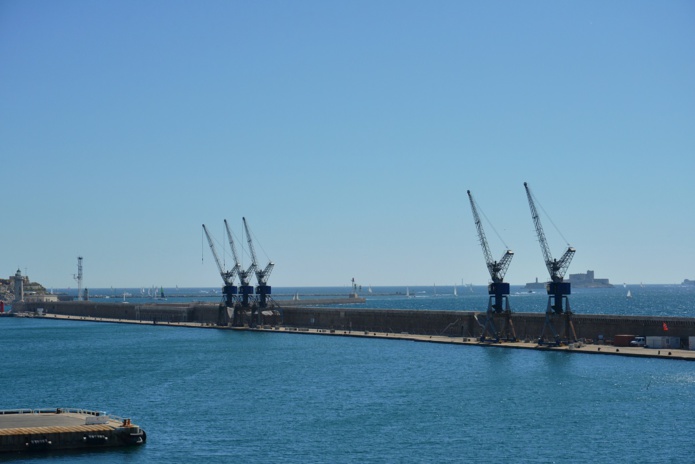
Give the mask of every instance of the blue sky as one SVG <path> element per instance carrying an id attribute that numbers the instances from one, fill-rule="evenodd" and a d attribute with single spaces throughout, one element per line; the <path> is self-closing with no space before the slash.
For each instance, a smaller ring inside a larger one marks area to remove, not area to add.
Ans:
<path id="1" fill-rule="evenodd" d="M 515 253 L 506 280 L 518 284 L 547 276 L 522 185 L 527 181 L 548 217 L 541 217 L 551 249 L 558 258 L 567 246 L 550 222 L 551 218 L 577 252 L 568 273 L 591 270 L 615 283 L 675 283 L 695 278 L 695 182 L 695 3 L 688 1 L 502 1 L 480 2 L 457 1 L 125 1 L 121 2 L 4 0 L 0 2 L 0 152 L 2 163 L 3 219 L 0 231 L 0 275 L 9 276 L 18 268 L 47 287 L 73 287 L 78 254 L 84 257 L 85 287 L 220 286 L 221 280 L 200 227 L 204 222 L 221 242 L 225 217 L 240 237 L 244 215 L 255 236 L 259 261 L 277 263 L 268 283 L 275 286 L 348 285 L 352 277 L 365 286 L 483 284 L 489 280 L 465 191 L 470 189 L 491 224 L 485 224 L 493 255 L 499 259 L 505 249 L 492 230 L 492 224 Z"/>

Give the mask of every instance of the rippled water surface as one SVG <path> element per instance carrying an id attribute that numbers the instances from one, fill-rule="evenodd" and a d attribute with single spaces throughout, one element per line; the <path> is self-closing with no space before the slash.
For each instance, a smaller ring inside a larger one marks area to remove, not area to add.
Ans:
<path id="1" fill-rule="evenodd" d="M 209 462 L 574 462 L 605 460 L 612 462 L 690 462 L 694 461 L 695 364 L 683 361 L 643 359 L 369 339 L 278 333 L 262 333 L 17 318 L 0 319 L 0 348 L 4 356 L 0 385 L 3 408 L 84 407 L 130 417 L 147 431 L 148 443 L 140 448 L 92 453 L 73 453 L 23 457 L 28 462 L 89 462 L 138 463 Z M 15 456 L 2 456 L 0 460 L 16 461 Z"/>

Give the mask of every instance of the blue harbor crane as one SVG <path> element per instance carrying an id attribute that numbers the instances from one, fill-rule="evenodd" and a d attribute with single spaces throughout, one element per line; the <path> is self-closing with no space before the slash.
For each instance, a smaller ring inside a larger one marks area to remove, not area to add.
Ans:
<path id="1" fill-rule="evenodd" d="M 242 316 L 247 311 L 250 306 L 249 301 L 250 297 L 253 293 L 253 288 L 249 283 L 255 269 L 255 263 L 253 263 L 245 270 L 242 268 L 233 238 L 233 235 L 229 227 L 227 220 L 225 218 L 224 222 L 227 235 L 230 246 L 235 263 L 235 268 L 240 280 L 239 292 L 241 293 L 241 300 L 237 306 L 241 307 L 241 311 L 235 311 L 234 316 L 233 325 L 238 326 L 243 325 Z"/>
<path id="2" fill-rule="evenodd" d="M 511 318 L 511 311 L 508 298 L 510 291 L 510 285 L 504 281 L 504 277 L 509 267 L 514 254 L 512 250 L 507 249 L 499 261 L 493 259 L 478 211 L 477 205 L 469 189 L 467 192 L 479 239 L 490 276 L 491 282 L 488 286 L 489 298 L 485 324 L 479 341 L 485 341 L 488 333 L 496 343 L 501 339 L 494 323 L 494 314 L 505 314 L 505 327 L 503 331 L 508 341 L 515 341 L 516 337 Z"/>
<path id="3" fill-rule="evenodd" d="M 236 265 L 230 270 L 225 270 L 215 248 L 214 243 L 204 223 L 202 226 L 218 269 L 224 283 L 224 286 L 222 290 L 224 301 L 223 305 L 221 304 L 221 309 L 217 324 L 226 325 L 228 318 L 228 311 L 234 308 L 235 300 L 238 290 L 234 283 L 238 270 L 238 266 Z"/>
<path id="4" fill-rule="evenodd" d="M 559 345 L 561 341 L 559 336 L 552 323 L 552 316 L 557 315 L 565 315 L 565 338 L 570 340 L 570 330 L 572 335 L 572 340 L 576 342 L 576 335 L 571 318 L 572 314 L 568 297 L 571 293 L 571 283 L 563 280 L 576 250 L 568 244 L 568 248 L 559 260 L 552 257 L 534 201 L 533 196 L 527 183 L 523 182 L 537 235 L 548 271 L 550 275 L 550 280 L 546 286 L 548 301 L 546 312 L 546 317 L 542 333 L 539 338 L 539 344 L 543 344 L 546 329 L 550 329 L 553 335 L 555 345 Z"/>
<path id="5" fill-rule="evenodd" d="M 269 261 L 268 265 L 262 270 L 260 268 L 257 263 L 256 255 L 252 240 L 252 236 L 248 227 L 245 217 L 244 216 L 243 222 L 247 237 L 248 245 L 252 260 L 252 265 L 255 270 L 257 281 L 256 294 L 259 295 L 259 318 L 263 309 L 267 307 L 267 301 L 268 297 L 271 293 L 271 286 L 267 285 L 268 278 L 274 267 L 274 263 Z"/>

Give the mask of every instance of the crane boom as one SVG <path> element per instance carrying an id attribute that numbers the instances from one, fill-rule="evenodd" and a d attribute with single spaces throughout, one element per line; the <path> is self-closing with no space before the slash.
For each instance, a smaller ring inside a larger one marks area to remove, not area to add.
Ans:
<path id="1" fill-rule="evenodd" d="M 511 250 L 507 250 L 499 261 L 494 261 L 491 253 L 489 247 L 480 217 L 478 213 L 475 200 L 473 198 L 472 194 L 469 189 L 467 192 L 470 202 L 475 224 L 477 229 L 479 239 L 484 255 L 489 273 L 493 282 L 497 283 L 502 282 L 511 262 L 514 254 Z"/>
<path id="2" fill-rule="evenodd" d="M 550 251 L 534 201 L 529 187 L 525 181 L 524 185 L 536 232 L 544 257 L 545 263 L 551 278 L 552 282 L 562 282 L 565 274 L 576 250 L 570 246 L 559 260 L 554 260 Z"/>
<path id="3" fill-rule="evenodd" d="M 202 226 L 208 242 L 215 261 L 221 276 L 226 286 L 233 282 L 234 274 L 225 270 L 221 262 L 216 250 L 212 239 L 204 223 Z"/>
<path id="4" fill-rule="evenodd" d="M 270 262 L 269 263 L 264 270 L 261 270 L 257 263 L 255 251 L 252 240 L 251 234 L 246 221 L 245 217 L 243 217 L 243 222 L 247 237 L 247 240 L 252 259 L 252 266 L 254 267 L 258 282 L 259 285 L 264 286 L 266 285 L 269 276 L 274 266 L 274 263 Z"/>
<path id="5" fill-rule="evenodd" d="M 236 248 L 233 238 L 233 234 L 232 234 L 226 219 L 224 219 L 224 222 L 229 244 L 231 249 L 235 264 L 233 271 L 236 275 L 237 274 L 241 275 L 242 270 L 241 265 L 238 258 L 238 254 Z"/>
<path id="6" fill-rule="evenodd" d="M 499 278 L 499 282 L 502 281 L 508 269 L 512 259 L 514 255 L 513 251 L 509 250 L 506 250 L 505 253 L 498 263 L 494 263 L 497 265 L 493 267 L 493 271 Z"/>
<path id="7" fill-rule="evenodd" d="M 245 217 L 242 218 L 247 237 L 247 241 L 252 259 L 252 264 L 257 267 L 256 255 L 251 236 Z"/>
<path id="8" fill-rule="evenodd" d="M 238 255 L 231 231 L 225 218 L 224 222 L 226 229 L 228 239 L 230 246 L 235 262 L 235 272 L 239 275 L 240 281 L 242 286 L 249 286 L 250 278 L 256 266 L 252 263 L 247 270 L 244 271 L 239 260 Z"/>

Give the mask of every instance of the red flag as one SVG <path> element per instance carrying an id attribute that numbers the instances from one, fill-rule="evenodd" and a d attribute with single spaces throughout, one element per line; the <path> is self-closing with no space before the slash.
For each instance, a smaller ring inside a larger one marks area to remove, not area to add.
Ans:
<path id="1" fill-rule="evenodd" d="M 668 327 L 666 323 L 667 322 L 663 322 L 663 329 L 664 331 L 668 331 Z"/>

